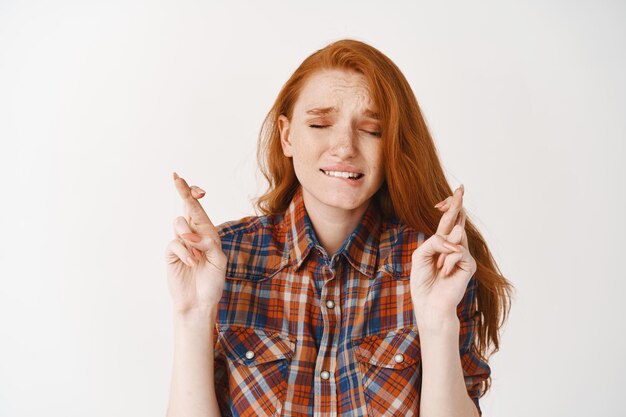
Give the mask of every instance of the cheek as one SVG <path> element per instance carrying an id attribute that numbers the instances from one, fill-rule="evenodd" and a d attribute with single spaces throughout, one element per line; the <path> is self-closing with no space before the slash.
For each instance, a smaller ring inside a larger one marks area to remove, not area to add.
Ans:
<path id="1" fill-rule="evenodd" d="M 316 141 L 312 138 L 310 138 L 305 135 L 300 134 L 297 139 L 292 142 L 292 151 L 295 159 L 304 163 L 313 162 L 317 160 L 322 152 L 321 147 L 315 145 L 320 141 Z"/>
<path id="2" fill-rule="evenodd" d="M 376 176 L 377 182 L 381 182 L 382 183 L 385 179 L 386 176 L 385 171 L 385 162 L 381 152 L 378 156 L 375 165 Z"/>
<path id="3" fill-rule="evenodd" d="M 308 146 L 304 146 L 300 141 L 292 146 L 293 162 L 295 170 L 301 172 L 307 170 L 316 169 L 318 158 L 317 150 L 313 148 Z"/>
<path id="4" fill-rule="evenodd" d="M 382 170 L 384 167 L 383 149 L 381 144 L 377 143 L 372 145 L 371 147 L 365 150 L 369 156 L 369 160 L 371 161 L 371 165 L 377 169 Z"/>

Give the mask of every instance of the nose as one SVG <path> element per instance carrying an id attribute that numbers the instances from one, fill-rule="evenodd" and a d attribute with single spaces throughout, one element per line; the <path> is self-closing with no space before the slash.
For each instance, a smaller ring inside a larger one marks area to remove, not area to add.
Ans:
<path id="1" fill-rule="evenodd" d="M 356 130 L 352 127 L 348 126 L 337 132 L 337 136 L 332 139 L 332 146 L 331 153 L 336 156 L 340 157 L 342 159 L 349 159 L 357 155 L 356 140 L 358 139 Z"/>

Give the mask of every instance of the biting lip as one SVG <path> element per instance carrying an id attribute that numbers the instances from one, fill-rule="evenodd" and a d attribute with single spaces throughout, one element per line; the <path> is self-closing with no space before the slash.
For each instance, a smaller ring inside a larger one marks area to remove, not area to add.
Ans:
<path id="1" fill-rule="evenodd" d="M 326 172 L 320 168 L 320 172 L 321 172 L 327 177 L 339 179 L 346 180 L 350 182 L 356 182 L 360 180 L 365 176 L 361 173 L 357 173 L 349 171 L 348 172 L 344 171 L 332 171 Z"/>
<path id="2" fill-rule="evenodd" d="M 334 171 L 345 172 L 356 173 L 361 175 L 365 174 L 358 168 L 354 166 L 349 165 L 337 164 L 338 165 L 325 166 L 320 168 L 320 171 L 322 171 L 325 173 L 329 171 Z"/>

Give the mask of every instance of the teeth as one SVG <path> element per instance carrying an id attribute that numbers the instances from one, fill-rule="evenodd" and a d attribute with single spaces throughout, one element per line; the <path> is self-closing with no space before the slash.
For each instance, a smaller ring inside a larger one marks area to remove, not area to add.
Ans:
<path id="1" fill-rule="evenodd" d="M 361 174 L 357 173 L 350 172 L 330 171 L 322 171 L 327 175 L 336 177 L 351 178 L 357 178 L 361 176 Z"/>

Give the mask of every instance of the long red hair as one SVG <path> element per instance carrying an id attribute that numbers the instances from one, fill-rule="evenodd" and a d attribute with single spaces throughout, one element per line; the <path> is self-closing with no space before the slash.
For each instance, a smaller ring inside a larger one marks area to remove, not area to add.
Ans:
<path id="1" fill-rule="evenodd" d="M 364 75 L 368 82 L 372 98 L 378 109 L 384 141 L 385 181 L 374 197 L 384 217 L 394 217 L 409 226 L 428 235 L 436 232 L 442 213 L 433 206 L 453 193 L 445 177 L 437 151 L 411 87 L 399 69 L 387 56 L 368 44 L 353 39 L 344 39 L 332 43 L 307 57 L 284 85 L 264 121 L 260 132 L 257 153 L 260 169 L 269 184 L 268 191 L 257 199 L 255 205 L 262 214 L 275 215 L 285 211 L 299 185 L 291 159 L 284 156 L 280 142 L 280 134 L 277 121 L 281 113 L 291 120 L 294 106 L 301 90 L 311 74 L 324 69 L 339 69 L 355 71 Z M 483 238 L 468 217 L 466 227 L 469 249 L 478 264 L 476 273 L 478 308 L 481 313 L 475 343 L 478 354 L 487 362 L 491 355 L 499 350 L 499 330 L 506 320 L 510 310 L 510 296 L 513 286 L 501 273 Z M 483 395 L 490 389 L 491 376 L 482 388 Z"/>

